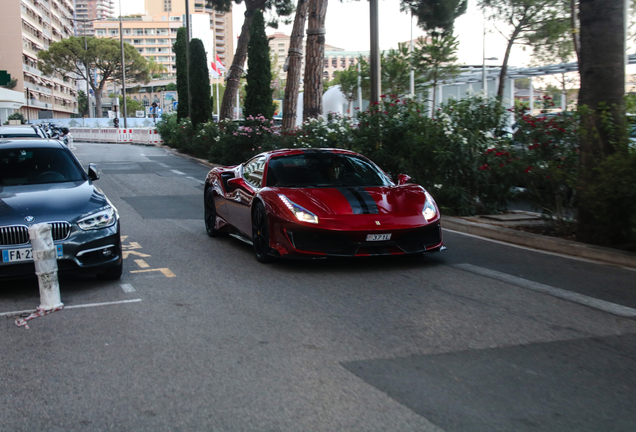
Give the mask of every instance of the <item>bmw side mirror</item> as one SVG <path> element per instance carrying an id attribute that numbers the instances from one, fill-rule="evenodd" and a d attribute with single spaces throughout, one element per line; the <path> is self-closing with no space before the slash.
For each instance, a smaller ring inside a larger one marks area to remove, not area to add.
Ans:
<path id="1" fill-rule="evenodd" d="M 398 185 L 402 185 L 407 183 L 411 178 L 411 177 L 405 174 L 399 174 L 398 177 Z"/>
<path id="2" fill-rule="evenodd" d="M 90 163 L 88 167 L 88 176 L 91 181 L 99 180 L 100 176 L 98 169 L 96 165 L 92 163 Z"/>

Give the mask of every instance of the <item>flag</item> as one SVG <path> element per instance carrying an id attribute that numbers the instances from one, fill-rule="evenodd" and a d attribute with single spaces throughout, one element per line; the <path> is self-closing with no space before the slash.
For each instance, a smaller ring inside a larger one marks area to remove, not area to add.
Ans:
<path id="1" fill-rule="evenodd" d="M 217 53 L 216 56 L 216 69 L 218 73 L 223 72 L 228 70 L 223 66 L 223 65 Z"/>
<path id="2" fill-rule="evenodd" d="M 221 75 L 217 68 L 215 64 L 215 62 L 211 62 L 211 72 L 212 78 L 219 78 Z"/>

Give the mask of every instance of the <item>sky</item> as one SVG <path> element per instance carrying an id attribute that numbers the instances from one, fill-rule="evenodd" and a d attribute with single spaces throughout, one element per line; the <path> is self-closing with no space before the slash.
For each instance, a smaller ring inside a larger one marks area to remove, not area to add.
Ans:
<path id="1" fill-rule="evenodd" d="M 350 1 L 331 0 L 328 5 L 326 23 L 326 43 L 348 51 L 369 51 L 370 39 L 369 2 L 364 0 Z M 459 64 L 482 65 L 484 20 L 474 1 L 469 1 L 468 12 L 455 21 L 455 34 L 459 39 Z M 396 48 L 400 42 L 408 42 L 411 38 L 411 15 L 400 12 L 399 0 L 378 0 L 380 22 L 379 43 L 381 51 Z M 493 60 L 486 62 L 491 65 L 500 64 L 505 51 L 506 41 L 494 28 L 490 23 L 486 23 L 486 58 L 497 57 L 499 61 Z M 509 64 L 513 66 L 527 66 L 530 60 L 528 53 L 523 51 L 520 46 L 514 46 Z M 122 5 L 123 15 L 144 12 L 144 0 L 125 0 Z M 234 6 L 233 19 L 234 37 L 238 36 L 243 22 L 244 4 Z M 267 28 L 266 33 L 282 32 L 290 36 L 292 28 L 291 24 L 287 26 L 281 25 L 277 30 Z M 424 34 L 413 22 L 413 39 Z M 116 15 L 119 15 L 119 0 L 115 2 Z"/>

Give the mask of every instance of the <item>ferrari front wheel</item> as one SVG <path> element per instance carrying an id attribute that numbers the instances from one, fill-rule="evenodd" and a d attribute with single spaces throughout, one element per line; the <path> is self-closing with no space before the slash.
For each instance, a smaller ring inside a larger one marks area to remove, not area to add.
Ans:
<path id="1" fill-rule="evenodd" d="M 211 237 L 216 237 L 220 235 L 220 232 L 216 228 L 216 207 L 213 193 L 212 188 L 206 188 L 204 195 L 204 220 L 207 234 Z"/>
<path id="2" fill-rule="evenodd" d="M 269 229 L 267 216 L 263 203 L 257 202 L 252 215 L 252 241 L 255 254 L 257 261 L 262 263 L 266 263 L 271 261 L 269 242 Z"/>

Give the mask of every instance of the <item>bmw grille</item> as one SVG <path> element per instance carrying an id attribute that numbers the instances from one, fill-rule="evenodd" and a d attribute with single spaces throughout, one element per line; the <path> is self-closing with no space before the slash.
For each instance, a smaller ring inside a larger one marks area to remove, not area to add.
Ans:
<path id="1" fill-rule="evenodd" d="M 19 245 L 29 243 L 28 227 L 23 225 L 17 225 L 11 226 L 0 227 L 0 245 Z M 52 230 L 52 236 L 54 241 L 63 240 L 69 236 L 71 229 L 71 225 L 66 222 L 54 222 L 49 224 Z"/>

